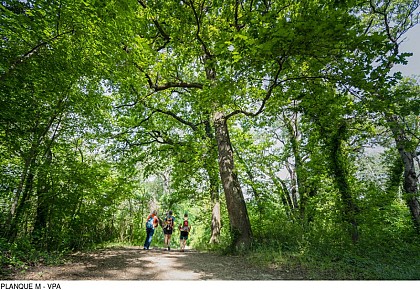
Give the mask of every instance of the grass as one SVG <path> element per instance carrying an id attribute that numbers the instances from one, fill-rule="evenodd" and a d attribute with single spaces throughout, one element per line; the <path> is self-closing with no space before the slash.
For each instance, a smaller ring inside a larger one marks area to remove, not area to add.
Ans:
<path id="1" fill-rule="evenodd" d="M 66 256 L 67 252 L 61 251 L 63 252 L 56 251 L 52 252 L 42 251 L 37 250 L 33 248 L 27 248 L 17 247 L 13 245 L 8 249 L 3 247 L 1 252 L 0 271 L 0 279 L 8 279 L 13 273 L 26 271 L 30 267 L 36 266 L 41 264 L 44 265 L 58 265 L 64 263 L 66 260 Z"/>
<path id="2" fill-rule="evenodd" d="M 250 254 L 249 259 L 256 264 L 278 269 L 282 269 L 291 272 L 295 271 L 295 275 L 291 274 L 291 279 L 316 280 L 420 280 L 420 245 L 416 242 L 412 243 L 402 243 L 398 245 L 393 245 L 389 247 L 377 247 L 360 244 L 339 250 L 331 248 L 329 252 L 327 247 L 320 248 L 309 245 L 307 247 L 293 250 L 281 250 L 281 248 L 261 247 Z"/>

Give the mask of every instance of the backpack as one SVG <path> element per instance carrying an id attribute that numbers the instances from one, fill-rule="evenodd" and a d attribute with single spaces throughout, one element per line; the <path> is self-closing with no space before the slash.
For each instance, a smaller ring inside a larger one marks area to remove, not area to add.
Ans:
<path id="1" fill-rule="evenodd" d="M 173 228 L 173 217 L 171 216 L 167 216 L 165 219 L 165 225 L 164 227 L 168 230 L 172 230 Z"/>
<path id="2" fill-rule="evenodd" d="M 153 229 L 154 227 L 153 222 L 154 218 L 152 215 L 146 222 L 146 228 L 149 229 Z"/>
<path id="3" fill-rule="evenodd" d="M 182 226 L 180 230 L 185 232 L 189 232 L 189 225 L 188 220 L 184 220 Z"/>

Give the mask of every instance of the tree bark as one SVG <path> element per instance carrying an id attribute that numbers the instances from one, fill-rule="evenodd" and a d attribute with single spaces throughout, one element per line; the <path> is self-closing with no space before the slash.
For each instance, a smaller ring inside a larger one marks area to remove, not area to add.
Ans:
<path id="1" fill-rule="evenodd" d="M 9 242 L 13 242 L 16 239 L 18 232 L 19 223 L 21 222 L 21 218 L 24 212 L 27 207 L 27 202 L 33 187 L 34 173 L 30 170 L 25 181 L 25 186 L 23 192 L 22 197 L 18 203 L 15 214 L 11 219 L 8 237 Z M 33 166 L 33 164 L 31 164 L 31 169 Z"/>
<path id="2" fill-rule="evenodd" d="M 348 166 L 346 161 L 347 157 L 343 151 L 342 144 L 345 137 L 346 129 L 346 124 L 342 123 L 337 130 L 337 131 L 333 136 L 331 142 L 331 154 L 332 170 L 334 175 L 334 179 L 337 185 L 338 190 L 340 194 L 344 209 L 343 210 L 344 219 L 350 226 L 350 230 L 351 238 L 355 244 L 359 239 L 358 223 L 356 219 L 356 215 L 358 211 L 357 205 L 354 202 L 350 187 L 348 180 Z"/>
<path id="3" fill-rule="evenodd" d="M 292 186 L 291 193 L 293 198 L 294 208 L 298 208 L 300 213 L 301 220 L 304 221 L 306 217 L 306 204 L 309 199 L 306 186 L 306 177 L 304 174 L 303 166 L 304 162 L 300 148 L 301 146 L 301 134 L 298 128 L 298 119 L 299 117 L 297 112 L 293 112 L 293 116 L 287 117 L 285 113 L 283 116 L 284 122 L 288 131 L 289 138 L 293 155 L 294 163 L 294 168 L 288 168 L 292 182 Z"/>
<path id="4" fill-rule="evenodd" d="M 211 221 L 211 237 L 209 241 L 210 244 L 217 244 L 220 242 L 221 228 L 220 196 L 219 185 L 220 185 L 220 181 L 217 174 L 218 174 L 217 162 L 216 161 L 217 155 L 216 144 L 213 127 L 211 126 L 211 122 L 210 118 L 205 121 L 205 136 L 211 143 L 207 150 L 207 153 L 205 157 L 205 164 L 204 166 L 209 178 L 210 188 L 209 186 L 210 193 L 212 210 Z"/>
<path id="5" fill-rule="evenodd" d="M 49 195 L 51 188 L 51 184 L 49 178 L 48 169 L 50 168 L 52 160 L 52 154 L 51 150 L 48 150 L 46 155 L 45 162 L 44 166 L 40 168 L 38 175 L 38 185 L 36 193 L 37 195 L 37 203 L 36 216 L 34 225 L 34 229 L 32 233 L 33 239 L 34 244 L 43 248 L 43 245 L 48 246 L 45 239 L 45 231 L 47 228 L 47 224 L 49 211 L 50 201 Z"/>
<path id="6" fill-rule="evenodd" d="M 406 146 L 409 142 L 405 132 L 404 131 L 403 126 L 399 121 L 397 116 L 387 116 L 387 122 L 390 127 L 393 134 L 400 157 L 404 167 L 404 179 L 403 186 L 405 195 L 404 195 L 407 205 L 409 208 L 414 225 L 417 231 L 420 232 L 420 203 L 418 197 L 418 185 L 417 176 L 414 162 L 417 155 L 415 150 L 407 150 Z"/>
<path id="7" fill-rule="evenodd" d="M 213 192 L 213 189 L 211 193 L 212 205 L 212 215 L 211 230 L 212 234 L 209 243 L 212 244 L 217 244 L 220 242 L 221 224 L 220 203 L 218 190 Z"/>
<path id="8" fill-rule="evenodd" d="M 211 151 L 209 156 L 206 157 L 205 169 L 207 173 L 209 180 L 210 186 L 209 186 L 211 201 L 212 210 L 211 221 L 211 237 L 209 243 L 211 244 L 215 244 L 219 243 L 220 239 L 221 225 L 220 202 L 219 197 L 219 182 L 215 165 L 215 159 L 213 159 L 213 155 Z"/>
<path id="9" fill-rule="evenodd" d="M 25 165 L 20 177 L 20 181 L 14 197 L 10 211 L 8 217 L 7 224 L 9 225 L 7 231 L 6 230 L 7 235 L 5 236 L 11 239 L 14 235 L 14 233 L 11 233 L 14 231 L 13 226 L 17 208 L 18 208 L 20 199 L 22 194 L 24 190 L 24 186 L 31 169 L 32 159 L 32 154 L 28 154 L 30 156 L 24 159 L 24 163 Z"/>
<path id="10" fill-rule="evenodd" d="M 221 179 L 226 199 L 230 222 L 230 229 L 232 240 L 232 245 L 235 250 L 245 249 L 250 247 L 252 242 L 252 232 L 248 214 L 243 194 L 239 181 L 235 172 L 233 152 L 229 136 L 228 128 L 225 115 L 221 112 L 216 112 L 213 118 L 215 129 L 215 137 L 217 141 L 218 149 L 218 158 L 220 174 Z"/>

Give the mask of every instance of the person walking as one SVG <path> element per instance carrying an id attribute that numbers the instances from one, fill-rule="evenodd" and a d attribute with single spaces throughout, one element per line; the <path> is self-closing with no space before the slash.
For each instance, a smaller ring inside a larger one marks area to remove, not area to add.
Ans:
<path id="1" fill-rule="evenodd" d="M 150 244 L 151 244 L 155 228 L 158 227 L 159 223 L 159 219 L 157 216 L 157 212 L 156 210 L 152 210 L 154 211 L 147 217 L 146 222 L 146 238 L 144 244 L 144 250 L 149 250 Z"/>
<path id="2" fill-rule="evenodd" d="M 173 212 L 170 210 L 167 214 L 165 218 L 163 224 L 164 238 L 165 248 L 166 246 L 169 252 L 170 250 L 170 246 L 171 238 L 173 231 L 175 221 L 175 217 L 173 216 Z"/>
<path id="3" fill-rule="evenodd" d="M 186 213 L 185 212 L 184 217 L 182 224 L 179 225 L 180 235 L 180 244 L 181 252 L 184 252 L 189 233 L 191 229 L 191 227 L 188 220 L 188 214 Z"/>

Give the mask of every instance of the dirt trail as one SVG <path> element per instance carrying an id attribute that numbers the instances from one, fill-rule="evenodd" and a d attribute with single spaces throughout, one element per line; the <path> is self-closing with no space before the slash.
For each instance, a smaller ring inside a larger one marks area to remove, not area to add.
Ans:
<path id="1" fill-rule="evenodd" d="M 211 253 L 204 253 L 193 251 L 182 252 L 175 250 L 169 252 L 161 249 L 142 250 L 138 247 L 121 247 L 105 249 L 89 253 L 78 253 L 71 256 L 70 261 L 63 265 L 57 266 L 38 266 L 30 269 L 24 273 L 16 274 L 12 279 L 19 280 L 268 280 L 303 279 L 296 271 L 292 277 L 290 272 L 283 269 L 273 269 L 257 267 L 248 263 L 244 257 L 236 256 L 222 256 Z"/>

